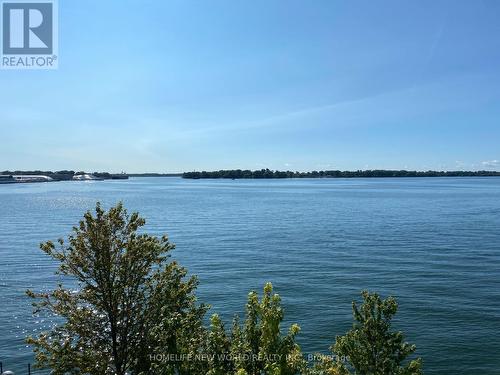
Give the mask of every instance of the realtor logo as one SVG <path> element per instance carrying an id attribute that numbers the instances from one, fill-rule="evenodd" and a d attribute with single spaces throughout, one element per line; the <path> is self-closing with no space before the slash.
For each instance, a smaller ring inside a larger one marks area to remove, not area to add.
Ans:
<path id="1" fill-rule="evenodd" d="M 1 67 L 5 69 L 52 69 L 57 68 L 57 4 L 51 0 L 40 1 L 34 0 L 27 2 L 12 0 L 4 0 L 1 5 L 2 36 L 1 61 Z"/>

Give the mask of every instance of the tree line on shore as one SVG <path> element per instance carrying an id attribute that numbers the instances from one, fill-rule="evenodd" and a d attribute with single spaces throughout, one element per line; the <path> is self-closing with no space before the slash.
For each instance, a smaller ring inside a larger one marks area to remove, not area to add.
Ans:
<path id="1" fill-rule="evenodd" d="M 266 169 L 254 170 L 245 170 L 238 169 L 234 170 L 202 171 L 183 172 L 182 177 L 188 179 L 270 179 L 293 178 L 361 178 L 384 177 L 447 177 L 500 176 L 500 172 L 494 171 L 420 171 L 398 170 L 366 170 L 348 171 L 332 170 L 303 172 L 295 171 L 283 171 Z"/>
<path id="2" fill-rule="evenodd" d="M 391 297 L 384 299 L 375 293 L 363 292 L 361 304 L 353 303 L 353 326 L 345 335 L 337 336 L 331 346 L 329 355 L 317 354 L 312 361 L 305 357 L 296 339 L 300 332 L 300 325 L 292 324 L 285 333 L 281 327 L 284 315 L 280 296 L 274 292 L 271 283 L 265 285 L 261 296 L 255 291 L 248 293 L 245 319 L 235 317 L 231 328 L 227 329 L 219 316 L 214 313 L 206 324 L 209 306 L 198 302 L 195 291 L 199 282 L 195 276 L 188 277 L 186 269 L 169 258 L 174 246 L 166 236 L 160 238 L 149 235 L 141 230 L 146 221 L 136 213 L 128 214 L 121 203 L 105 211 L 98 202 L 95 212 L 87 212 L 66 240 L 51 241 L 41 244 L 41 249 L 59 264 L 58 275 L 72 285 L 65 285 L 63 281 L 48 292 L 26 291 L 33 302 L 34 314 L 51 318 L 57 317 L 51 329 L 26 339 L 34 349 L 37 367 L 50 369 L 52 374 L 100 374 L 237 375 L 292 375 L 296 374 L 319 375 L 422 375 L 422 360 L 414 357 L 415 346 L 405 342 L 403 334 L 391 328 L 391 320 L 398 310 L 397 301 Z"/>

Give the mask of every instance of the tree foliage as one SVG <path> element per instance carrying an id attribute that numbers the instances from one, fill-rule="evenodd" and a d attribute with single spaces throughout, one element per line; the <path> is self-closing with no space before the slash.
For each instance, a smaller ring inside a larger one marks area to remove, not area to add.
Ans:
<path id="1" fill-rule="evenodd" d="M 283 311 L 279 295 L 274 293 L 271 283 L 267 283 L 264 288 L 264 292 L 261 301 L 256 292 L 249 293 L 246 309 L 246 318 L 243 325 L 240 324 L 239 317 L 234 318 L 231 333 L 227 333 L 218 315 L 212 316 L 207 348 L 208 352 L 213 354 L 208 374 L 215 375 L 235 374 L 240 375 L 258 375 L 262 374 L 277 375 L 289 375 L 302 373 L 307 368 L 302 353 L 295 339 L 301 329 L 295 323 L 290 327 L 286 335 L 281 334 L 281 323 L 283 319 Z"/>
<path id="2" fill-rule="evenodd" d="M 59 263 L 58 273 L 77 283 L 76 287 L 68 287 L 62 284 L 49 293 L 27 292 L 34 300 L 35 313 L 61 317 L 61 321 L 51 330 L 26 340 L 34 346 L 38 366 L 51 368 L 54 374 L 76 373 L 103 374 L 124 374 L 131 371 L 136 373 L 149 370 L 151 365 L 150 354 L 159 348 L 173 352 L 190 351 L 189 346 L 196 343 L 196 336 L 200 330 L 202 317 L 206 310 L 206 306 L 197 306 L 194 293 L 197 283 L 195 278 L 185 279 L 186 271 L 174 262 L 167 263 L 168 254 L 174 247 L 166 237 L 159 238 L 137 232 L 146 222 L 136 213 L 129 216 L 121 203 L 105 212 L 98 203 L 94 215 L 88 211 L 65 243 L 61 238 L 57 246 L 51 241 L 41 244 L 41 249 Z"/>
<path id="3" fill-rule="evenodd" d="M 353 311 L 354 323 L 353 327 L 346 335 L 337 337 L 333 350 L 337 356 L 343 356 L 348 359 L 350 366 L 356 375 L 418 375 L 422 373 L 420 359 L 412 360 L 405 364 L 406 358 L 415 352 L 416 347 L 404 341 L 402 332 L 391 330 L 391 321 L 398 309 L 398 305 L 393 296 L 383 300 L 377 293 L 362 292 L 363 302 L 359 308 L 353 301 Z"/>

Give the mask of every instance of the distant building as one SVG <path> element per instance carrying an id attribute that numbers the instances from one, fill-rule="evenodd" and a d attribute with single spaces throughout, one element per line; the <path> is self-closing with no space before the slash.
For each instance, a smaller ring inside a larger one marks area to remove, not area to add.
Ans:
<path id="1" fill-rule="evenodd" d="M 14 182 L 16 182 L 13 177 L 12 175 L 0 175 L 0 184 L 16 183 Z"/>
<path id="2" fill-rule="evenodd" d="M 43 175 L 14 175 L 12 176 L 15 181 L 16 182 L 21 183 L 42 182 L 49 182 L 54 180 L 51 177 Z"/>

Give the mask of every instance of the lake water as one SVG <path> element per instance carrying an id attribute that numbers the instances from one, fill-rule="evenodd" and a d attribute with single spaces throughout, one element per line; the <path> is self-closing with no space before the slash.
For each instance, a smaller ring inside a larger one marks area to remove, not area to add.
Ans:
<path id="1" fill-rule="evenodd" d="M 343 334 L 351 325 L 351 301 L 359 298 L 359 291 L 366 289 L 398 297 L 400 308 L 395 324 L 418 349 L 417 354 L 423 357 L 425 374 L 498 374 L 500 364 L 500 178 L 326 179 L 304 180 L 185 180 L 178 178 L 133 178 L 127 181 L 81 182 L 3 185 L 0 189 L 0 358 L 6 368 L 25 374 L 27 363 L 33 361 L 30 349 L 23 344 L 25 334 L 35 333 L 48 323 L 31 317 L 30 301 L 23 294 L 26 288 L 45 289 L 52 287 L 57 280 L 53 275 L 55 264 L 38 249 L 39 242 L 67 235 L 86 210 L 94 207 L 97 200 L 108 206 L 122 199 L 129 211 L 138 210 L 147 220 L 146 230 L 154 234 L 167 233 L 177 246 L 173 256 L 200 278 L 198 297 L 229 321 L 235 313 L 243 312 L 247 294 L 252 289 L 261 289 L 265 281 L 272 281 L 283 300 L 287 323 L 298 322 L 301 326 L 300 342 L 305 353 L 328 350 L 336 335 Z"/>

